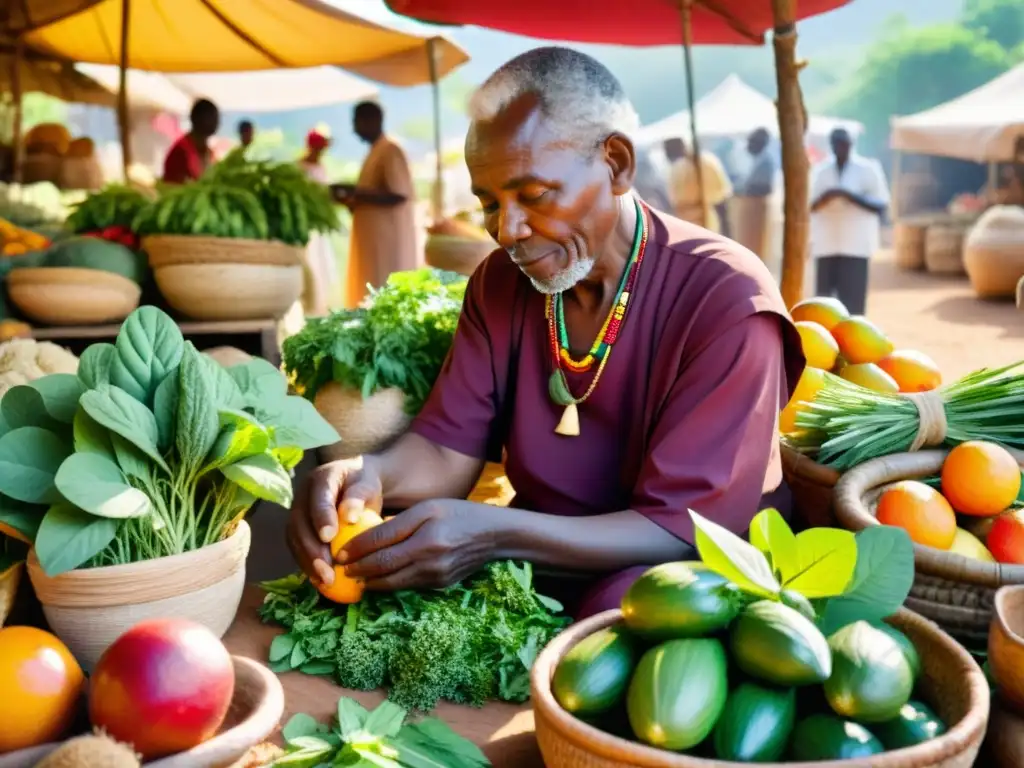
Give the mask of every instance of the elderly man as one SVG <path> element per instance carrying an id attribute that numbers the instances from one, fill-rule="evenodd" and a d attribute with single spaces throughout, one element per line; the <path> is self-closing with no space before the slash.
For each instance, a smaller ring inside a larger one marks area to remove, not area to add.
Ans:
<path id="1" fill-rule="evenodd" d="M 465 159 L 490 233 L 500 247 L 472 275 L 452 349 L 427 404 L 408 432 L 382 453 L 324 465 L 299 489 L 289 522 L 289 542 L 302 567 L 314 580 L 333 581 L 328 541 L 365 507 L 406 508 L 403 513 L 350 541 L 335 557 L 351 576 L 378 590 L 448 585 L 495 559 L 522 559 L 563 575 L 543 586 L 582 616 L 617 604 L 626 588 L 648 565 L 694 557 L 691 508 L 742 535 L 763 505 L 785 507 L 775 423 L 805 365 L 797 336 L 770 275 L 754 254 L 709 231 L 648 208 L 634 194 L 636 113 L 613 74 L 591 57 L 567 48 L 547 47 L 525 52 L 496 71 L 472 98 Z M 517 495 L 509 509 L 465 501 L 487 459 L 501 457 Z"/>

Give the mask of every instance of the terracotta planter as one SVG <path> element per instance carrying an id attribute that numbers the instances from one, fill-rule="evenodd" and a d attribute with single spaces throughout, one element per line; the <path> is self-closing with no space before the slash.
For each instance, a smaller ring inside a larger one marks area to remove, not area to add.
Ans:
<path id="1" fill-rule="evenodd" d="M 74 570 L 52 578 L 44 573 L 33 550 L 29 553 L 28 574 L 50 628 L 63 641 L 86 670 L 90 671 L 107 647 L 126 630 L 140 621 L 155 618 L 185 618 L 205 625 L 219 637 L 224 635 L 234 619 L 245 583 L 245 562 L 250 546 L 250 528 L 243 520 L 233 535 L 208 547 L 178 555 L 124 565 Z"/>

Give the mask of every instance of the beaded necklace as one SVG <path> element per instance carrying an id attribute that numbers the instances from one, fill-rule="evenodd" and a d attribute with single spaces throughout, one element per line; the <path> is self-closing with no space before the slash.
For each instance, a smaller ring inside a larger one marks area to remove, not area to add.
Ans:
<path id="1" fill-rule="evenodd" d="M 580 435 L 578 406 L 588 399 L 597 387 L 625 319 L 630 299 L 635 287 L 646 247 L 648 230 L 643 207 L 638 199 L 634 198 L 637 218 L 631 254 L 619 283 L 615 299 L 602 327 L 586 355 L 581 360 L 575 360 L 570 353 L 561 294 L 547 295 L 545 302 L 545 314 L 552 357 L 553 371 L 549 379 L 549 396 L 556 405 L 564 406 L 563 414 L 555 429 L 556 433 L 565 436 L 576 436 Z M 597 370 L 589 386 L 580 398 L 573 397 L 565 373 L 566 369 L 577 373 L 588 372 L 597 363 Z"/>

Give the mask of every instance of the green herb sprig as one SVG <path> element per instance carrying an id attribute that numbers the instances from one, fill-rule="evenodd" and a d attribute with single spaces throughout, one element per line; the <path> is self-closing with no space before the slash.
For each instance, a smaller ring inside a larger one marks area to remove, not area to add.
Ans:
<path id="1" fill-rule="evenodd" d="M 93 193 L 77 204 L 67 218 L 66 225 L 72 233 L 80 233 L 98 231 L 115 226 L 121 226 L 131 229 L 137 215 L 153 201 L 137 189 L 121 184 L 111 184 Z"/>
<path id="2" fill-rule="evenodd" d="M 429 711 L 440 699 L 477 706 L 491 699 L 520 702 L 529 696 L 529 672 L 538 653 L 568 622 L 559 603 L 533 590 L 531 565 L 504 561 L 490 564 L 478 574 L 446 589 L 424 592 L 407 590 L 390 593 L 367 593 L 359 603 L 342 608 L 326 602 L 304 577 L 295 576 L 261 585 L 269 592 L 261 609 L 262 620 L 283 625 L 287 631 L 273 640 L 268 657 L 275 672 L 297 670 L 310 674 L 331 676 L 343 687 L 358 690 L 389 689 L 389 699 L 407 709 Z"/>

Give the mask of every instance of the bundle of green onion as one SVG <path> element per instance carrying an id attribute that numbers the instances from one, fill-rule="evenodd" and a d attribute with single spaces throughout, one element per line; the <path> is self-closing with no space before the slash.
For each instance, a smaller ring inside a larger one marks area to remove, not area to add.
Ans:
<path id="1" fill-rule="evenodd" d="M 798 431 L 786 436 L 787 444 L 802 453 L 813 456 L 818 463 L 844 471 L 871 459 L 910 450 L 918 433 L 922 418 L 917 405 L 907 395 L 874 392 L 830 374 L 825 374 L 826 383 L 811 403 L 807 403 L 796 416 Z M 943 399 L 946 422 L 944 445 L 951 447 L 969 440 L 987 440 L 1011 448 L 1024 450 L 1024 362 L 996 369 L 983 369 L 970 374 L 937 393 Z"/>

